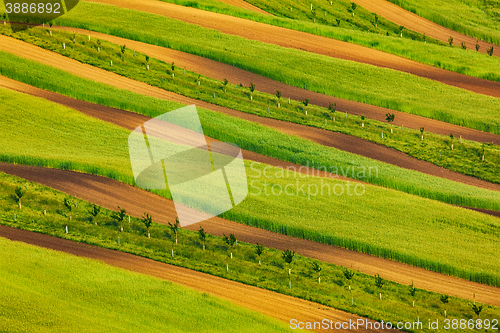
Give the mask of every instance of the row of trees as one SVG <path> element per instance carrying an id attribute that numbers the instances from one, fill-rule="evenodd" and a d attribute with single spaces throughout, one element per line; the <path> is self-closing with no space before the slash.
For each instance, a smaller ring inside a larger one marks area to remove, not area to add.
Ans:
<path id="1" fill-rule="evenodd" d="M 289 287 L 292 287 L 291 283 L 292 265 L 296 254 L 293 250 L 286 249 L 281 252 L 281 257 L 288 266 Z M 111 217 L 120 227 L 120 231 L 123 231 L 123 222 L 128 213 L 118 205 L 118 210 L 112 213 Z M 229 251 L 230 252 L 228 258 L 233 259 L 233 249 L 237 242 L 237 237 L 233 234 L 227 235 L 223 234 L 222 241 L 226 244 Z M 351 296 L 351 305 L 355 304 L 352 292 L 351 284 L 356 272 L 347 268 L 343 268 L 342 273 L 348 284 L 348 289 Z M 178 242 L 178 236 L 180 229 L 180 223 L 176 217 L 175 223 L 167 223 L 173 235 L 172 240 L 172 257 L 174 254 L 174 239 L 177 246 Z M 146 228 L 147 232 L 147 237 L 151 238 L 150 229 L 153 223 L 153 217 L 148 213 L 143 213 L 141 220 Z M 380 300 L 382 300 L 382 290 L 387 281 L 378 274 L 374 276 L 374 284 L 378 291 Z M 92 221 L 97 225 L 97 219 L 101 212 L 101 207 L 97 205 L 92 204 L 87 211 L 90 216 Z M 69 218 L 71 221 L 71 214 L 73 206 L 78 207 L 77 202 L 67 198 L 63 198 L 63 204 L 69 212 Z M 317 274 L 318 283 L 321 283 L 321 275 L 322 267 L 318 261 L 312 262 L 311 270 Z M 261 265 L 261 257 L 265 250 L 265 247 L 257 242 L 253 247 L 254 251 L 258 258 L 259 265 Z M 206 248 L 206 244 L 207 234 L 201 225 L 198 231 L 198 235 L 203 247 L 204 252 Z M 444 316 L 447 317 L 447 305 L 450 301 L 450 296 L 441 294 L 440 299 L 444 306 Z M 417 290 L 412 283 L 408 287 L 408 291 L 412 299 L 412 306 L 415 307 L 415 297 Z M 27 191 L 18 186 L 14 191 L 19 200 L 19 206 L 21 209 L 21 199 Z M 471 307 L 475 314 L 479 316 L 484 306 L 477 306 L 474 301 Z M 229 269 L 229 262 L 226 265 L 227 272 Z M 66 231 L 68 234 L 68 228 L 66 225 Z"/>

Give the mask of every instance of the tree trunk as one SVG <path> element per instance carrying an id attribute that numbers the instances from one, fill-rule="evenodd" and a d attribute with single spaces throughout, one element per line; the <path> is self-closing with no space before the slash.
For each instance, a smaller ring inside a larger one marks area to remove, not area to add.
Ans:
<path id="1" fill-rule="evenodd" d="M 391 124 L 391 135 L 393 132 L 393 128 Z"/>
<path id="2" fill-rule="evenodd" d="M 100 53 L 100 47 L 98 47 L 98 53 Z"/>
<path id="3" fill-rule="evenodd" d="M 252 102 L 253 100 L 253 94 L 251 94 L 250 99 Z"/>
<path id="4" fill-rule="evenodd" d="M 230 258 L 232 259 L 233 258 L 232 251 L 230 253 Z"/>
<path id="5" fill-rule="evenodd" d="M 197 84 L 199 87 L 200 85 L 200 81 L 198 79 Z"/>
<path id="6" fill-rule="evenodd" d="M 69 232 L 68 227 L 66 224 L 65 231 L 67 235 Z"/>
<path id="7" fill-rule="evenodd" d="M 147 66 L 147 70 L 151 69 L 150 68 L 148 63 Z"/>
<path id="8" fill-rule="evenodd" d="M 451 146 L 451 150 L 453 150 L 454 145 L 452 143 Z"/>
<path id="9" fill-rule="evenodd" d="M 23 208 L 22 207 L 21 203 L 21 199 L 19 199 L 19 209 Z"/>
<path id="10" fill-rule="evenodd" d="M 318 283 L 321 283 L 321 278 L 322 277 L 318 276 Z"/>
<path id="11" fill-rule="evenodd" d="M 444 313 L 445 318 L 447 316 L 447 312 L 445 308 Z"/>
<path id="12" fill-rule="evenodd" d="M 415 300 L 413 298 L 412 307 L 415 307 Z"/>
<path id="13" fill-rule="evenodd" d="M 305 114 L 306 116 L 308 114 L 306 109 Z"/>
<path id="14" fill-rule="evenodd" d="M 482 161 L 486 160 L 485 159 L 485 155 L 483 153 L 482 157 Z"/>
<path id="15" fill-rule="evenodd" d="M 423 134 L 421 137 L 421 141 L 423 141 Z"/>
<path id="16" fill-rule="evenodd" d="M 280 107 L 280 103 L 279 101 L 277 105 L 278 107 L 279 109 Z"/>
<path id="17" fill-rule="evenodd" d="M 362 127 L 364 127 L 364 122 L 362 122 Z"/>
<path id="18" fill-rule="evenodd" d="M 150 238 L 150 233 L 148 229 L 148 238 Z"/>
<path id="19" fill-rule="evenodd" d="M 72 215 L 70 214 L 69 219 L 71 222 L 72 219 Z"/>
<path id="20" fill-rule="evenodd" d="M 203 243 L 203 250 L 205 250 L 205 240 Z"/>
<path id="21" fill-rule="evenodd" d="M 177 232 L 175 236 L 176 236 L 176 246 L 178 243 L 177 236 Z"/>
<path id="22" fill-rule="evenodd" d="M 44 209 L 44 216 L 46 216 L 46 209 Z"/>
<path id="23" fill-rule="evenodd" d="M 226 93 L 227 92 L 227 88 L 224 88 L 224 92 Z"/>
<path id="24" fill-rule="evenodd" d="M 349 291 L 351 291 L 351 286 L 349 282 Z"/>
<path id="25" fill-rule="evenodd" d="M 379 292 L 379 299 L 381 300 L 382 299 L 381 292 Z"/>
<path id="26" fill-rule="evenodd" d="M 94 219 L 95 224 L 97 227 L 97 221 L 98 220 Z"/>
<path id="27" fill-rule="evenodd" d="M 174 251 L 172 247 L 171 252 L 172 259 L 174 256 Z"/>
<path id="28" fill-rule="evenodd" d="M 261 265 L 261 260 L 259 256 L 259 265 Z"/>

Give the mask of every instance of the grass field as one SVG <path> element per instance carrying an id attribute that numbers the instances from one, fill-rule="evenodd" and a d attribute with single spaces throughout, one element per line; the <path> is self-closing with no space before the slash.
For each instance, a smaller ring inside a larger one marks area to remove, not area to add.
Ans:
<path id="1" fill-rule="evenodd" d="M 326 166 L 330 171 L 332 167 L 340 171 L 352 170 L 353 166 L 376 167 L 379 171 L 378 177 L 359 177 L 348 172 L 345 176 L 357 178 L 370 183 L 453 204 L 487 209 L 500 210 L 499 198 L 497 193 L 404 169 L 320 145 L 248 122 L 203 109 L 198 112 L 203 122 L 205 134 L 221 141 L 234 142 L 244 149 L 302 165 Z M 2 66 L 0 73 L 29 84 L 92 102 L 120 108 L 145 114 L 153 117 L 183 106 L 176 103 L 150 98 L 89 81 L 58 70 L 0 52 Z M 95 164 L 78 165 L 73 161 L 69 160 L 54 162 L 53 157 L 44 155 L 39 151 L 34 151 L 32 155 L 20 155 L 14 146 L 6 145 L 2 161 L 79 170 L 95 174 L 99 174 L 129 183 L 133 183 L 130 174 L 123 174 L 123 166 L 119 166 L 120 173 L 114 169 L 104 169 Z M 26 109 L 26 103 L 12 98 L 12 93 L 5 92 L 13 105 L 11 110 L 15 115 L 15 109 Z M 35 112 L 34 117 L 44 116 L 33 110 L 26 110 L 27 114 Z M 64 140 L 68 142 L 75 142 L 68 133 Z M 18 130 L 14 127 L 8 130 L 15 136 Z M 39 106 L 39 99 L 32 99 L 33 105 Z M 46 138 L 47 145 L 52 145 L 52 139 Z M 51 102 L 46 107 L 56 110 Z M 78 152 L 78 146 L 69 146 Z M 121 159 L 126 152 L 122 147 Z M 53 149 L 63 153 L 58 146 Z M 30 70 L 25 72 L 23 68 Z M 23 98 L 28 101 L 28 97 Z"/>
<path id="2" fill-rule="evenodd" d="M 464 1 L 456 0 L 444 0 L 440 1 L 420 0 L 388 0 L 399 6 L 418 15 L 428 19 L 443 26 L 470 36 L 500 45 L 500 1 L 496 0 L 489 0 L 485 1 L 479 0 L 468 0 Z"/>
<path id="3" fill-rule="evenodd" d="M 472 76 L 500 82 L 500 60 L 496 57 L 488 57 L 483 54 L 464 50 L 459 47 L 442 47 L 446 44 L 427 37 L 425 45 L 422 41 L 422 36 L 406 30 L 402 33 L 404 38 L 399 38 L 399 28 L 395 37 L 393 28 L 390 22 L 387 22 L 390 33 L 389 36 L 383 36 L 378 33 L 362 31 L 364 25 L 372 29 L 373 16 L 364 12 L 366 17 L 363 23 L 354 27 L 348 21 L 346 25 L 355 29 L 347 28 L 341 22 L 341 27 L 296 20 L 300 15 L 296 15 L 295 19 L 287 18 L 288 6 L 284 12 L 282 4 L 266 1 L 263 5 L 274 3 L 273 7 L 280 8 L 284 17 L 270 16 L 252 12 L 213 0 L 199 0 L 195 1 L 177 0 L 169 0 L 168 2 L 234 16 L 259 22 L 314 34 L 353 43 L 410 59 L 436 67 Z M 345 4 L 335 1 L 332 6 L 343 15 L 348 14 Z M 325 2 L 309 1 L 317 5 L 323 6 Z M 356 20 L 360 18 L 359 13 L 354 16 Z M 327 3 L 326 8 L 331 8 Z M 292 12 L 294 17 L 296 12 Z M 379 18 L 381 23 L 383 18 Z M 279 14 L 277 10 L 275 14 Z"/>
<path id="4" fill-rule="evenodd" d="M 277 169 L 271 168 L 265 176 L 264 172 L 265 165 L 246 162 L 250 194 L 241 205 L 222 215 L 233 220 L 277 232 L 356 250 L 408 263 L 417 266 L 486 283 L 494 283 L 498 270 L 496 256 L 492 252 L 499 238 L 499 220 L 482 214 L 383 188 L 367 185 L 365 190 L 335 179 L 303 178 L 294 173 L 276 174 Z M 1 120 L 5 125 L 0 136 L 4 153 L 3 160 L 27 164 L 42 165 L 116 175 L 123 181 L 134 184 L 127 152 L 126 130 L 84 116 L 74 111 L 37 98 L 0 90 L 4 112 Z M 208 132 L 228 133 L 220 140 L 238 143 L 266 142 L 269 151 L 289 148 L 288 153 L 298 157 L 309 158 L 292 147 L 308 148 L 306 140 L 299 140 L 295 144 L 292 138 L 265 130 L 260 126 L 233 119 L 213 112 L 200 111 L 202 124 L 212 124 Z M 457 199 L 481 205 L 487 204 L 496 207 L 500 201 L 498 192 L 488 191 L 431 177 L 412 179 L 430 187 L 436 183 L 447 188 L 447 192 L 437 194 L 453 199 L 456 191 L 465 197 Z M 342 165 L 349 166 L 348 172 L 365 173 L 373 172 L 371 179 L 378 179 L 372 164 L 358 163 L 362 158 Z M 323 155 L 312 156 L 317 163 L 326 158 L 355 158 L 339 152 L 333 156 L 325 151 Z M 35 138 L 27 145 L 21 136 L 18 140 L 6 139 L 16 137 L 16 129 L 22 125 L 23 135 Z M 398 175 L 386 175 L 387 169 L 379 169 L 379 173 L 390 179 Z M 442 247 L 443 239 L 453 239 L 446 248 Z M 289 183 L 289 188 L 286 195 L 283 190 Z M 158 191 L 162 195 L 169 197 L 169 193 Z M 318 146 L 309 143 L 312 151 Z M 49 118 L 46 113 L 47 108 L 51 110 Z M 27 123 L 25 119 L 38 119 Z M 483 237 L 480 243 L 474 240 Z M 61 122 L 53 122 L 54 117 Z"/>
<path id="5" fill-rule="evenodd" d="M 193 332 L 193 329 L 209 332 L 282 332 L 289 331 L 286 324 L 208 295 L 185 288 L 173 283 L 112 267 L 98 262 L 0 238 L 0 250 L 2 254 L 0 261 L 1 274 L 0 279 L 0 332 L 137 332 Z M 201 311 L 192 311 L 196 307 Z"/>
<path id="6" fill-rule="evenodd" d="M 99 226 L 95 226 L 87 212 L 89 204 L 78 199 L 78 208 L 73 209 L 73 219 L 69 222 L 64 212 L 63 199 L 68 197 L 61 193 L 33 183 L 28 183 L 29 188 L 21 211 L 16 208 L 16 202 L 10 197 L 16 186 L 24 187 L 26 182 L 18 178 L 0 174 L 0 198 L 4 204 L 0 207 L 0 223 L 11 226 L 58 236 L 135 254 L 171 264 L 181 266 L 278 292 L 310 300 L 375 319 L 388 321 L 415 320 L 417 316 L 426 322 L 428 318 L 441 318 L 443 309 L 438 294 L 417 289 L 415 309 L 411 305 L 412 299 L 408 292 L 408 286 L 398 284 L 387 281 L 382 290 L 383 300 L 379 300 L 373 277 L 357 271 L 352 283 L 352 294 L 348 291 L 348 286 L 340 267 L 297 255 L 292 265 L 292 290 L 288 285 L 288 267 L 282 259 L 280 251 L 266 248 L 261 257 L 262 265 L 258 266 L 258 260 L 253 245 L 240 242 L 233 248 L 233 259 L 229 258 L 227 245 L 218 237 L 208 236 L 206 242 L 206 250 L 202 251 L 202 245 L 196 232 L 182 229 L 178 237 L 179 241 L 178 245 L 173 244 L 174 237 L 167 226 L 155 224 L 151 227 L 151 239 L 146 238 L 146 229 L 138 219 L 132 218 L 130 224 L 124 223 L 124 232 L 119 232 L 119 227 L 110 217 L 111 211 L 103 209 L 97 219 Z M 453 298 L 448 308 L 448 315 L 452 318 L 472 318 L 472 312 L 468 301 Z M 481 318 L 496 318 L 500 312 L 496 307 L 485 306 Z M 313 262 L 319 263 L 322 268 L 320 285 L 316 274 L 312 269 Z M 17 213 L 17 222 L 12 221 L 12 213 Z M 48 212 L 46 217 L 39 213 L 45 208 Z M 63 232 L 67 224 L 69 228 L 69 234 Z M 354 306 L 350 305 L 351 294 L 354 299 Z M 174 258 L 170 256 L 174 247 Z M 230 271 L 225 272 L 227 263 Z"/>
<path id="7" fill-rule="evenodd" d="M 497 118 L 500 105 L 500 99 L 477 94 L 429 80 L 396 71 L 328 57 L 253 41 L 159 16 L 107 6 L 100 6 L 82 3 L 79 7 L 56 21 L 57 24 L 73 26 L 151 43 L 202 56 L 236 66 L 288 84 L 325 94 L 388 108 L 494 133 L 500 133 L 500 125 Z M 209 45 L 205 44 L 206 39 L 212 41 Z M 163 31 L 169 31 L 168 35 L 164 36 Z M 267 54 L 266 59 L 262 58 L 261 54 Z M 141 31 L 137 32 L 137 26 L 141 27 Z M 133 26 L 126 22 L 134 22 Z M 380 77 L 385 77 L 382 83 Z"/>
<path id="8" fill-rule="evenodd" d="M 9 34 L 5 29 L 0 29 L 4 33 L 85 63 L 140 81 L 193 98 L 253 114 L 313 126 L 360 137 L 396 149 L 416 158 L 427 161 L 448 169 L 492 182 L 500 183 L 497 167 L 500 162 L 500 148 L 493 145 L 452 139 L 448 136 L 426 134 L 425 142 L 421 141 L 419 131 L 397 128 L 395 133 L 391 134 L 389 124 L 371 120 L 365 122 L 366 127 L 361 127 L 360 117 L 350 115 L 346 118 L 342 113 L 332 114 L 328 109 L 311 105 L 307 107 L 308 115 L 305 115 L 305 106 L 299 101 L 287 102 L 283 99 L 281 107 L 277 108 L 278 99 L 273 95 L 258 92 L 254 92 L 253 102 L 249 103 L 249 89 L 231 85 L 223 86 L 222 82 L 204 77 L 199 77 L 198 73 L 186 72 L 176 66 L 173 71 L 170 65 L 154 59 L 149 59 L 150 71 L 145 70 L 145 55 L 132 50 L 126 50 L 122 55 L 120 46 L 102 41 L 98 46 L 97 41 L 89 43 L 86 36 L 78 35 L 62 31 L 54 31 L 50 37 L 44 29 L 33 29 L 26 33 Z M 483 147 L 487 158 L 482 162 Z M 21 68 L 17 65 L 16 70 L 18 76 Z M 110 66 L 109 59 L 113 60 L 114 65 Z M 204 84 L 197 85 L 198 79 Z M 27 77 L 29 69 L 25 69 L 25 73 Z M 66 45 L 65 49 L 61 48 L 62 43 Z M 178 75 L 172 79 L 172 74 Z M 454 149 L 450 150 L 453 142 Z M 329 122 L 325 126 L 325 119 Z M 336 115 L 336 121 L 332 120 Z"/>

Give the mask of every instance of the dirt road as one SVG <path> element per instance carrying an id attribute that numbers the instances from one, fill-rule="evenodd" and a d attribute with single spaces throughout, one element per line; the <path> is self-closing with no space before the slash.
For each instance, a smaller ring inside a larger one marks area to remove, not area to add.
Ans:
<path id="1" fill-rule="evenodd" d="M 405 72 L 475 92 L 495 97 L 500 97 L 500 83 L 472 77 L 444 70 L 386 53 L 354 44 L 297 31 L 225 15 L 153 0 L 91 0 L 90 2 L 103 3 L 165 16 L 200 26 L 220 31 L 225 34 L 229 34 L 289 48 L 293 48 L 336 58 L 354 61 Z"/>
<path id="2" fill-rule="evenodd" d="M 279 250 L 292 249 L 302 255 L 338 265 L 342 265 L 372 275 L 378 274 L 385 279 L 391 280 L 403 284 L 410 284 L 413 280 L 415 287 L 471 300 L 474 292 L 478 302 L 492 305 L 500 306 L 500 289 L 432 272 L 393 261 L 327 245 L 274 233 L 215 217 L 206 221 L 191 225 L 188 229 L 197 230 L 201 224 L 208 233 L 219 236 L 232 233 L 236 234 L 241 241 L 254 244 L 258 242 L 265 246 L 275 248 Z M 33 182 L 39 183 L 109 209 L 115 210 L 118 205 L 124 209 L 133 216 L 140 218 L 145 211 L 153 216 L 156 222 L 164 224 L 174 221 L 177 215 L 172 201 L 163 198 L 146 191 L 103 177 L 63 170 L 0 163 L 0 171 L 26 179 Z"/>
<path id="3" fill-rule="evenodd" d="M 17 229 L 4 226 L 0 226 L 0 237 L 22 242 L 82 257 L 98 260 L 107 264 L 135 272 L 152 276 L 179 284 L 198 291 L 208 293 L 214 296 L 234 303 L 273 318 L 289 323 L 292 318 L 301 321 L 321 321 L 326 318 L 335 322 L 356 321 L 360 317 L 326 306 L 262 289 L 195 271 L 158 262 L 126 253 L 106 249 L 42 234 Z M 348 330 L 344 332 L 377 332 L 374 330 Z"/>

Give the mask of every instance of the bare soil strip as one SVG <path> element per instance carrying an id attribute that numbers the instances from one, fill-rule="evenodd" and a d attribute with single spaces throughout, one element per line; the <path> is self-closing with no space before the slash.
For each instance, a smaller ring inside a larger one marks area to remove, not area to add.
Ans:
<path id="1" fill-rule="evenodd" d="M 175 100 L 181 98 L 185 104 L 193 104 L 264 125 L 275 129 L 287 134 L 295 135 L 326 146 L 335 148 L 405 168 L 491 190 L 500 191 L 500 184 L 496 184 L 458 173 L 439 167 L 431 163 L 416 159 L 396 150 L 352 136 L 320 129 L 258 116 L 237 111 L 190 99 L 144 84 L 148 89 L 135 89 L 135 85 L 141 86 L 140 82 L 128 79 L 106 71 L 91 67 L 98 71 L 102 71 L 102 76 L 95 76 L 96 80 L 104 79 L 104 75 L 109 76 L 110 80 L 105 79 L 106 83 L 112 82 L 114 86 L 158 98 L 158 94 L 150 94 L 150 90 L 157 91 L 163 95 L 159 98 Z M 40 89 L 0 76 L 0 87 L 6 88 L 44 98 L 80 111 L 98 118 L 132 130 L 150 118 L 145 116 L 81 101 Z M 276 159 L 245 151 L 243 154 L 244 158 L 276 166 L 286 167 L 293 164 L 280 161 Z M 75 61 L 74 68 L 78 74 L 77 66 L 87 66 Z M 49 51 L 47 56 L 51 55 L 58 56 Z M 112 77 L 116 77 L 117 81 L 112 81 Z M 62 57 L 61 61 L 70 59 Z M 0 45 L 0 50 L 4 46 Z"/>
<path id="2" fill-rule="evenodd" d="M 378 274 L 385 279 L 391 280 L 403 284 L 410 284 L 413 280 L 415 287 L 462 298 L 472 300 L 474 292 L 478 302 L 496 306 L 500 306 L 500 288 L 485 285 L 429 271 L 397 262 L 315 242 L 291 237 L 252 227 L 215 217 L 190 226 L 186 229 L 197 230 L 201 225 L 208 233 L 219 236 L 234 233 L 241 241 L 253 244 L 259 242 L 265 246 L 275 248 L 279 250 L 290 249 L 302 255 L 323 261 L 352 268 L 361 272 L 372 275 Z M 133 216 L 140 218 L 145 211 L 153 216 L 155 222 L 163 224 L 174 221 L 177 215 L 172 201 L 143 190 L 103 177 L 63 170 L 0 163 L 0 171 L 26 179 L 47 186 L 114 211 L 118 205 L 124 209 Z"/>
<path id="3" fill-rule="evenodd" d="M 354 61 L 405 72 L 478 93 L 495 97 L 500 97 L 500 83 L 472 77 L 444 70 L 369 48 L 320 36 L 225 15 L 153 0 L 89 0 L 95 2 L 162 15 L 207 28 L 214 29 L 226 34 L 235 35 L 249 39 L 289 48 L 293 48 L 336 58 Z"/>
<path id="4" fill-rule="evenodd" d="M 326 306 L 251 286 L 214 276 L 148 259 L 130 254 L 72 241 L 37 233 L 4 226 L 0 226 L 0 236 L 14 241 L 18 241 L 78 256 L 101 261 L 107 264 L 135 272 L 152 276 L 173 282 L 201 292 L 205 292 L 217 297 L 234 303 L 273 318 L 289 323 L 292 318 L 303 322 L 312 321 L 321 321 L 326 318 L 335 322 L 355 321 L 361 317 L 357 316 Z M 359 330 L 367 332 L 376 332 L 376 330 Z M 346 332 L 352 332 L 359 331 L 347 329 Z"/>

